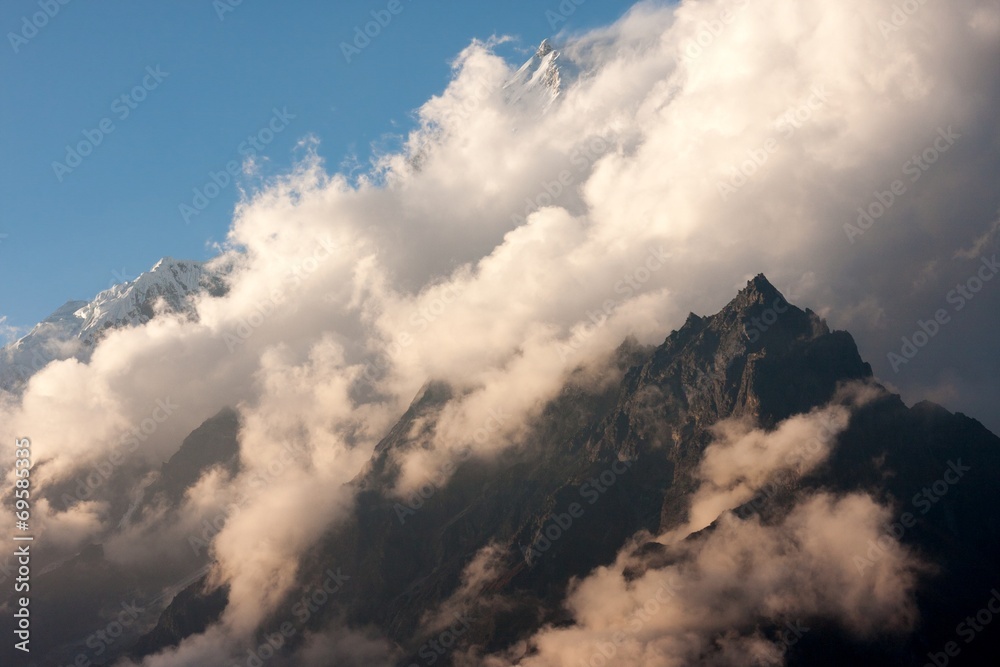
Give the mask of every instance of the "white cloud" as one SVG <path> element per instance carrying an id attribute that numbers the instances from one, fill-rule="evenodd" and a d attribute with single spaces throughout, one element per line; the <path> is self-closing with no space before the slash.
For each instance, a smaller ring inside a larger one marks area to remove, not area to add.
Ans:
<path id="1" fill-rule="evenodd" d="M 836 398 L 829 404 L 805 414 L 793 416 L 783 421 L 772 431 L 760 429 L 747 417 L 723 420 L 712 427 L 714 439 L 705 449 L 697 474 L 701 484 L 692 496 L 688 523 L 661 538 L 667 542 L 682 538 L 709 525 L 721 514 L 750 500 L 759 492 L 793 482 L 814 469 L 828 458 L 841 432 L 848 426 L 852 409 L 864 405 L 882 393 L 879 389 L 862 384 L 851 384 L 841 387 Z"/>
<path id="2" fill-rule="evenodd" d="M 244 470 L 231 492 L 271 463 L 285 441 L 298 443 L 304 452 L 216 536 L 217 573 L 235 592 L 225 621 L 244 631 L 269 611 L 292 581 L 298 555 L 351 506 L 342 484 L 358 471 L 378 440 L 428 378 L 448 381 L 464 392 L 443 420 L 424 459 L 408 460 L 411 482 L 462 446 L 493 409 L 510 415 L 501 431 L 475 446 L 488 453 L 518 440 L 520 426 L 556 392 L 573 366 L 601 359 L 630 332 L 646 343 L 658 342 L 690 312 L 714 313 L 749 276 L 761 271 L 837 324 L 850 317 L 864 355 L 886 373 L 885 355 L 917 318 L 933 313 L 952 283 L 970 270 L 954 252 L 972 246 L 991 229 L 1000 203 L 994 182 L 1000 158 L 995 112 L 1000 94 L 996 7 L 969 0 L 926 5 L 885 38 L 878 27 L 891 11 L 883 2 L 790 3 L 773 0 L 710 0 L 679 4 L 641 3 L 616 25 L 573 37 L 563 54 L 582 75 L 541 118 L 505 103 L 497 91 L 513 71 L 485 43 L 474 42 L 458 56 L 449 88 L 418 110 L 421 126 L 408 139 L 409 152 L 383 156 L 373 174 L 355 181 L 310 157 L 239 206 L 220 263 L 233 265 L 228 296 L 200 299 L 196 323 L 162 316 L 139 328 L 110 333 L 87 364 L 55 362 L 35 376 L 20 401 L 7 396 L 0 410 L 2 438 L 32 436 L 39 490 L 84 476 L 148 418 L 159 400 L 170 397 L 181 405 L 129 454 L 130 466 L 152 468 L 167 458 L 194 427 L 226 405 L 240 405 L 246 419 L 240 447 Z M 951 125 L 962 137 L 853 245 L 843 231 L 875 194 L 906 176 L 903 164 Z M 969 325 L 948 357 L 961 368 L 996 368 L 998 357 L 983 358 L 995 327 Z M 1000 396 L 997 384 L 955 383 L 958 399 L 984 418 Z M 73 522 L 72 535 L 105 539 L 119 517 Z M 948 261 L 922 289 L 913 291 L 914 271 L 936 257 Z M 66 543 L 53 516 L 39 542 Z M 931 383 L 919 374 L 892 379 L 905 390 Z M 723 16 L 731 16 L 713 36 L 701 32 Z M 666 257 L 654 271 L 646 264 L 652 251 Z M 723 199 L 719 184 L 742 183 Z"/>
<path id="3" fill-rule="evenodd" d="M 547 627 L 506 656 L 493 656 L 483 664 L 493 667 L 515 664 L 525 667 L 569 667 L 588 663 L 603 653 L 609 664 L 649 667 L 677 667 L 695 662 L 728 666 L 781 665 L 785 648 L 810 630 L 810 624 L 818 620 L 838 622 L 858 638 L 908 630 L 917 617 L 913 594 L 920 563 L 907 550 L 891 540 L 886 557 L 875 568 L 859 573 L 851 559 L 868 548 L 868 541 L 883 537 L 882 527 L 891 517 L 890 511 L 862 493 L 838 497 L 820 493 L 802 502 L 779 525 L 763 525 L 757 516 L 743 522 L 731 514 L 722 515 L 715 529 L 669 547 L 671 566 L 648 569 L 634 580 L 623 577 L 624 568 L 641 564 L 641 559 L 625 549 L 614 565 L 598 569 L 573 587 L 566 603 L 576 623 L 567 627 Z M 769 625 L 778 631 L 769 637 L 760 632 Z"/>

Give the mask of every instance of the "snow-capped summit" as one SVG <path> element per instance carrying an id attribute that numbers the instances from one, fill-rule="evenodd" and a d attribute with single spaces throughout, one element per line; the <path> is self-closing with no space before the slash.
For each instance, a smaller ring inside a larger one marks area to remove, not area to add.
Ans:
<path id="1" fill-rule="evenodd" d="M 153 317 L 153 304 L 162 298 L 168 311 L 175 312 L 182 310 L 188 295 L 200 290 L 205 265 L 201 262 L 177 260 L 165 256 L 150 271 L 143 273 L 134 280 L 116 285 L 98 294 L 93 301 L 79 309 L 74 315 L 82 321 L 81 332 L 86 337 L 110 327 L 130 326 L 143 323 Z"/>
<path id="2" fill-rule="evenodd" d="M 561 93 L 563 84 L 563 74 L 559 63 L 560 53 L 547 39 L 542 41 L 535 53 L 514 75 L 503 87 L 506 100 L 512 104 L 520 104 L 530 107 L 535 107 L 542 113 L 551 106 Z"/>
<path id="3" fill-rule="evenodd" d="M 101 292 L 91 301 L 68 301 L 23 337 L 0 351 L 0 388 L 10 390 L 18 389 L 35 373 L 51 361 L 72 358 L 87 361 L 94 346 L 108 329 L 128 327 L 142 324 L 153 318 L 158 307 L 170 312 L 192 312 L 190 296 L 203 290 L 212 289 L 214 282 L 206 271 L 203 262 L 180 260 L 165 256 L 149 271 L 132 280 L 114 286 Z"/>

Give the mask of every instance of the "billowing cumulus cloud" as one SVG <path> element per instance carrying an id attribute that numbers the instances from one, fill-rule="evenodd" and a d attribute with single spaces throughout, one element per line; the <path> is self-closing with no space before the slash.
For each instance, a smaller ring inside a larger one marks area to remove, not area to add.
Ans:
<path id="1" fill-rule="evenodd" d="M 208 515 L 239 502 L 212 540 L 213 581 L 229 583 L 233 597 L 222 622 L 236 636 L 255 626 L 293 584 L 298 555 L 352 506 L 344 487 L 426 380 L 446 380 L 458 391 L 423 451 L 403 460 L 402 491 L 468 445 L 484 455 L 519 442 L 523 427 L 578 365 L 594 364 L 631 333 L 644 343 L 658 342 L 690 312 L 714 313 L 750 276 L 763 271 L 786 295 L 856 334 L 864 356 L 910 400 L 931 395 L 986 420 L 1000 396 L 998 355 L 991 355 L 1000 281 L 992 281 L 1000 142 L 995 119 L 999 91 L 1000 11 L 996 2 L 925 3 L 899 17 L 884 2 L 792 3 L 775 0 L 708 0 L 678 4 L 642 2 L 613 26 L 557 38 L 565 71 L 560 96 L 541 114 L 536 104 L 510 102 L 503 86 L 515 69 L 492 52 L 495 42 L 473 42 L 457 56 L 449 86 L 417 111 L 418 124 L 399 152 L 380 156 L 370 172 L 358 177 L 328 171 L 306 138 L 302 163 L 239 205 L 216 269 L 225 271 L 226 296 L 198 296 L 195 319 L 163 315 L 140 327 L 108 333 L 87 363 L 56 361 L 34 376 L 21 397 L 4 396 L 0 418 L 4 438 L 32 437 L 36 490 L 59 497 L 101 468 L 137 480 L 175 452 L 184 436 L 224 406 L 238 406 L 244 418 L 239 470 L 234 478 L 207 480 L 184 501 Z M 55 557 L 91 540 L 108 542 L 123 563 L 157 557 L 114 535 L 121 518 L 101 510 L 120 486 L 108 481 L 76 501 L 39 504 L 39 541 Z M 822 500 L 834 520 L 860 511 L 862 500 Z M 738 541 L 743 529 L 775 541 L 765 526 L 717 531 Z M 941 309 L 949 317 L 931 334 L 916 335 Z M 750 635 L 739 638 L 746 652 L 771 650 Z M 473 435 L 499 413 L 504 423 L 476 439 Z M 257 477 L 269 480 L 261 493 L 245 493 Z M 208 643 L 191 640 L 178 650 L 185 655 Z M 166 512 L 164 526 L 184 523 Z M 889 352 L 906 359 L 893 367 Z M 269 474 L 280 459 L 284 474 Z"/>
<path id="2" fill-rule="evenodd" d="M 726 420 L 713 427 L 715 439 L 705 450 L 697 474 L 702 483 L 692 497 L 687 524 L 651 538 L 665 546 L 667 567 L 650 567 L 635 545 L 644 542 L 643 533 L 622 550 L 613 566 L 601 567 L 573 586 L 565 604 L 575 619 L 572 627 L 546 628 L 502 655 L 483 657 L 471 651 L 468 664 L 543 666 L 598 664 L 668 667 L 695 663 L 732 666 L 784 664 L 785 650 L 809 630 L 808 624 L 817 620 L 837 622 L 858 637 L 909 630 L 916 618 L 914 594 L 918 575 L 927 568 L 899 542 L 884 535 L 884 527 L 892 518 L 891 508 L 877 504 L 869 495 L 857 493 L 839 497 L 824 492 L 798 499 L 788 514 L 776 522 L 765 523 L 757 513 L 741 519 L 731 511 L 778 481 L 787 487 L 827 459 L 855 409 L 881 394 L 878 388 L 857 384 L 843 387 L 830 405 L 786 419 L 768 432 L 743 419 Z M 858 566 L 858 558 L 872 542 L 882 538 L 890 558 L 877 571 Z M 641 576 L 626 575 L 626 570 L 639 571 Z"/>
<path id="3" fill-rule="evenodd" d="M 848 426 L 852 409 L 865 404 L 882 393 L 879 388 L 857 383 L 843 386 L 830 404 L 801 415 L 797 415 L 782 421 L 774 431 L 758 428 L 749 418 L 734 418 L 721 421 L 712 427 L 714 440 L 705 450 L 697 475 L 701 483 L 691 499 L 688 523 L 660 538 L 667 542 L 682 538 L 709 525 L 724 511 L 735 508 L 763 491 L 767 495 L 810 472 L 827 459 L 836 443 L 838 435 Z"/>
<path id="4" fill-rule="evenodd" d="M 779 525 L 763 525 L 756 515 L 743 522 L 730 512 L 722 516 L 714 529 L 671 547 L 672 564 L 629 580 L 622 571 L 640 561 L 626 549 L 612 566 L 600 568 L 575 586 L 565 603 L 575 619 L 573 626 L 544 629 L 505 656 L 492 656 L 482 663 L 494 667 L 516 664 L 525 667 L 567 667 L 585 664 L 638 665 L 645 667 L 677 667 L 694 663 L 733 666 L 782 665 L 785 650 L 809 631 L 809 623 L 819 620 L 838 622 L 858 637 L 869 637 L 882 632 L 902 632 L 910 628 L 916 617 L 913 593 L 921 564 L 897 542 L 888 543 L 888 557 L 861 574 L 851 559 L 864 551 L 869 540 L 878 539 L 892 512 L 861 493 L 838 498 L 820 493 L 801 502 Z"/>

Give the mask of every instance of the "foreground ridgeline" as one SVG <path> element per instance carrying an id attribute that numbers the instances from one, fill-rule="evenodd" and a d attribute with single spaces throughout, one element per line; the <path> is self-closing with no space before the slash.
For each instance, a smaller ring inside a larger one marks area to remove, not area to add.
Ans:
<path id="1" fill-rule="evenodd" d="M 456 455 L 418 484 L 399 489 L 402 457 L 422 445 L 448 404 L 460 397 L 454 387 L 433 380 L 423 388 L 350 485 L 356 500 L 348 520 L 331 526 L 300 562 L 292 590 L 231 663 L 243 665 L 296 664 L 311 635 L 336 629 L 379 637 L 392 665 L 482 664 L 487 657 L 515 665 L 542 634 L 582 632 L 578 642 L 594 641 L 592 664 L 630 665 L 637 642 L 667 640 L 669 609 L 694 616 L 698 604 L 722 604 L 732 617 L 718 627 L 699 628 L 706 650 L 736 633 L 760 638 L 790 665 L 911 665 L 980 664 L 999 649 L 1000 582 L 1000 440 L 974 420 L 927 402 L 910 407 L 877 384 L 848 332 L 830 330 L 818 315 L 789 303 L 763 276 L 757 276 L 718 313 L 705 317 L 692 314 L 657 347 L 627 339 L 608 359 L 601 384 L 590 371 L 573 372 L 560 393 L 529 423 L 522 441 L 484 459 L 473 444 L 500 432 L 511 416 L 498 410 Z M 174 593 L 147 589 L 136 604 L 145 617 L 89 649 L 80 643 L 95 632 L 92 622 L 32 628 L 32 646 L 56 646 L 59 664 L 95 664 L 127 654 L 138 661 L 203 633 L 221 618 L 229 601 L 226 587 L 213 587 L 202 569 Z M 227 409 L 191 433 L 127 516 L 149 516 L 150 508 L 178 507 L 186 491 L 213 465 L 231 474 L 239 470 L 239 413 Z M 47 576 L 92 580 L 87 606 L 110 619 L 143 583 L 94 545 Z M 593 639 L 586 624 L 610 606 L 576 617 L 566 599 L 611 572 L 624 590 L 645 591 L 614 624 L 618 632 Z M 207 566 L 222 518 L 193 531 L 192 558 Z M 834 581 L 807 603 L 784 599 L 816 577 Z M 734 580 L 724 590 L 701 570 L 717 554 Z M 56 613 L 55 600 L 32 598 L 33 619 Z M 886 604 L 886 581 L 902 581 L 897 604 Z M 766 559 L 753 558 L 754 550 L 770 550 Z M 711 493 L 732 494 L 715 505 Z"/>

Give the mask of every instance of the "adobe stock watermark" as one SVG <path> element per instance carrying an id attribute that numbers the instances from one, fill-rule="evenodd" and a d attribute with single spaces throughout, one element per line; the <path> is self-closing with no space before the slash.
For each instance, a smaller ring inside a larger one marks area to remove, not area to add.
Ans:
<path id="1" fill-rule="evenodd" d="M 458 454 L 441 465 L 435 473 L 430 476 L 428 480 L 405 499 L 403 503 L 396 502 L 393 507 L 398 520 L 402 526 L 409 517 L 416 514 L 433 495 L 446 484 L 460 464 L 470 458 L 473 452 L 473 446 L 468 444 L 459 450 Z M 489 416 L 482 426 L 473 431 L 472 440 L 478 444 L 484 444 L 491 435 L 500 431 L 508 418 L 502 408 L 489 410 Z"/>
<path id="2" fill-rule="evenodd" d="M 993 587 L 990 592 L 991 596 L 982 607 L 975 614 L 968 616 L 956 626 L 955 633 L 964 640 L 966 645 L 971 644 L 981 632 L 994 621 L 995 617 L 1000 616 L 1000 591 Z M 923 667 L 947 667 L 953 659 L 959 656 L 961 652 L 961 646 L 955 641 L 948 641 L 941 651 L 927 653 L 928 661 Z"/>
<path id="3" fill-rule="evenodd" d="M 497 87 L 487 79 L 479 77 L 472 88 L 474 94 L 468 95 L 459 105 L 451 104 L 447 105 L 444 111 L 447 122 L 454 124 L 467 119 L 489 99 L 497 91 Z"/>
<path id="4" fill-rule="evenodd" d="M 741 520 L 745 520 L 762 510 L 766 503 L 789 485 L 798 480 L 798 475 L 790 471 L 784 471 L 774 475 L 760 487 L 752 498 L 733 510 L 733 514 Z M 814 440 L 817 445 L 817 452 L 820 445 L 818 440 Z"/>
<path id="5" fill-rule="evenodd" d="M 586 312 L 588 321 L 576 326 L 570 338 L 564 342 L 558 342 L 555 349 L 563 363 L 582 347 L 585 341 L 604 324 L 619 306 L 634 295 L 640 292 L 653 275 L 667 263 L 668 255 L 662 247 L 650 247 L 645 261 L 632 271 L 623 276 L 613 287 L 615 294 L 622 295 L 620 299 L 606 299 L 598 309 Z"/>
<path id="6" fill-rule="evenodd" d="M 234 12 L 243 2 L 243 0 L 213 0 L 212 6 L 220 22 L 224 21 L 227 14 Z"/>
<path id="7" fill-rule="evenodd" d="M 908 181 L 901 178 L 894 179 L 885 190 L 876 190 L 873 194 L 873 198 L 867 205 L 858 207 L 856 224 L 845 223 L 843 228 L 850 243 L 855 243 L 855 238 L 862 235 L 869 229 L 908 191 L 909 184 L 916 183 L 956 142 L 962 135 L 954 131 L 950 125 L 946 128 L 937 127 L 937 135 L 927 147 L 904 162 L 901 168 L 902 175 L 909 177 Z"/>
<path id="8" fill-rule="evenodd" d="M 158 430 L 160 425 L 168 420 L 180 406 L 168 396 L 157 400 L 155 406 L 148 415 L 124 434 L 119 442 L 105 459 L 91 466 L 91 471 L 83 478 L 78 480 L 74 495 L 64 493 L 61 500 L 68 507 L 91 498 L 94 493 L 109 480 L 116 469 L 126 462 L 128 457 L 133 453 Z"/>
<path id="9" fill-rule="evenodd" d="M 86 649 L 78 653 L 69 665 L 73 667 L 93 667 L 96 659 L 101 664 L 107 664 L 105 655 L 113 645 L 120 642 L 130 629 L 141 630 L 142 618 L 154 610 L 157 604 L 170 593 L 165 592 L 140 604 L 134 598 L 130 601 L 123 600 L 119 605 L 120 609 L 105 615 L 101 622 L 109 618 L 108 622 L 98 629 L 90 633 L 84 641 Z M 166 589 L 183 588 L 208 573 L 207 566 L 177 582 Z"/>
<path id="10" fill-rule="evenodd" d="M 378 37 L 405 8 L 403 0 L 390 0 L 384 8 L 370 11 L 371 20 L 354 27 L 353 38 L 350 42 L 341 41 L 339 47 L 346 63 L 349 64 Z M 413 0 L 405 0 L 409 2 Z"/>
<path id="11" fill-rule="evenodd" d="M 316 240 L 313 251 L 308 255 L 294 262 L 280 283 L 274 287 L 266 297 L 256 304 L 251 312 L 240 319 L 232 329 L 223 333 L 223 339 L 230 353 L 251 337 L 256 330 L 260 328 L 277 309 L 286 303 L 290 295 L 331 256 L 338 247 L 328 236 Z"/>
<path id="12" fill-rule="evenodd" d="M 887 352 L 887 359 L 894 372 L 898 373 L 901 366 L 908 364 L 940 331 L 942 326 L 952 322 L 952 316 L 947 308 L 942 307 L 936 310 L 932 317 L 925 320 L 919 319 L 916 324 L 918 328 L 909 336 L 902 336 L 899 350 Z M 997 260 L 997 255 L 993 254 L 990 258 L 984 256 L 980 257 L 980 265 L 973 275 L 958 284 L 945 295 L 945 302 L 951 306 L 951 312 L 956 313 L 964 309 L 975 297 L 1000 271 L 1000 264 Z"/>
<path id="13" fill-rule="evenodd" d="M 108 284 L 108 289 L 127 283 L 135 279 L 137 277 L 129 272 L 123 265 L 122 270 L 112 269 L 112 276 Z"/>
<path id="14" fill-rule="evenodd" d="M 230 662 L 231 667 L 260 667 L 280 652 L 284 646 L 304 628 L 311 617 L 327 605 L 351 578 L 338 567 L 335 572 L 332 568 L 327 568 L 323 574 L 324 578 L 321 583 L 307 585 L 300 592 L 300 599 L 290 608 L 291 616 L 279 624 L 275 623 L 272 632 L 260 634 L 261 643 L 247 650 L 238 662 Z"/>
<path id="15" fill-rule="evenodd" d="M 138 621 L 147 608 L 139 605 L 133 599 L 130 603 L 121 602 L 121 609 L 105 627 L 89 635 L 85 641 L 85 646 L 93 651 L 91 655 L 95 658 L 99 658 L 120 639 L 125 632 Z M 76 658 L 74 665 L 92 664 L 87 658 L 87 653 L 81 653 Z"/>
<path id="16" fill-rule="evenodd" d="M 31 348 L 32 351 L 30 359 L 19 361 L 8 367 L 13 373 L 14 381 L 11 386 L 16 386 L 20 383 L 25 382 L 33 375 L 39 371 L 51 362 L 57 360 L 62 360 L 61 356 L 55 354 L 51 346 L 47 346 L 40 348 L 36 346 Z"/>
<path id="17" fill-rule="evenodd" d="M 790 484 L 798 480 L 800 476 L 793 470 L 806 463 L 814 461 L 821 450 L 837 436 L 841 429 L 836 419 L 828 416 L 822 419 L 816 432 L 807 442 L 803 442 L 785 456 L 784 465 L 790 470 L 785 470 L 772 475 L 756 492 L 752 498 L 733 510 L 733 514 L 742 520 L 745 520 L 762 509 L 767 501 L 776 495 Z"/>
<path id="18" fill-rule="evenodd" d="M 682 581 L 677 580 L 676 576 L 671 573 L 657 589 L 654 594 L 628 616 L 623 630 L 618 631 L 612 634 L 609 641 L 596 642 L 596 649 L 588 659 L 579 663 L 583 667 L 606 667 L 617 664 L 614 660 L 618 653 L 619 648 L 628 641 L 630 636 L 638 635 L 652 619 L 660 613 L 663 607 L 669 603 L 685 585 Z"/>
<path id="19" fill-rule="evenodd" d="M 586 508 L 581 502 L 571 502 L 566 508 L 566 512 L 552 512 L 543 523 L 543 527 L 539 529 L 533 541 L 527 545 L 519 545 L 527 565 L 533 565 L 546 552 L 585 515 Z M 578 488 L 578 495 L 590 506 L 595 504 L 630 471 L 634 461 L 616 459 L 612 464 L 597 475 L 583 482 Z"/>
<path id="20" fill-rule="evenodd" d="M 187 542 L 196 557 L 201 555 L 202 551 L 207 552 L 214 538 L 221 532 L 229 518 L 237 515 L 262 491 L 287 473 L 299 455 L 309 455 L 305 445 L 285 441 L 276 456 L 261 471 L 253 473 L 246 481 L 247 492 L 238 491 L 235 498 L 211 519 L 202 519 L 200 526 L 202 530 L 199 534 L 189 534 Z"/>
<path id="21" fill-rule="evenodd" d="M 92 154 L 96 148 L 104 142 L 105 138 L 117 129 L 112 116 L 106 116 L 99 121 L 95 128 L 82 130 L 83 139 L 72 145 L 66 145 L 63 162 L 53 161 L 51 166 L 58 182 L 62 182 L 66 175 L 70 174 L 83 163 L 84 159 Z M 169 75 L 157 65 L 145 67 L 145 74 L 139 83 L 128 91 L 113 99 L 110 106 L 111 113 L 121 122 L 127 120 L 152 91 L 156 90 Z"/>
<path id="22" fill-rule="evenodd" d="M 562 0 L 555 9 L 547 9 L 545 13 L 545 17 L 548 22 L 551 31 L 555 32 L 562 27 L 577 10 L 581 6 L 588 0 Z"/>
<path id="23" fill-rule="evenodd" d="M 774 644 L 781 648 L 783 652 L 800 641 L 810 629 L 799 620 L 787 621 L 780 629 L 775 632 L 775 639 L 778 641 Z"/>
<path id="24" fill-rule="evenodd" d="M 749 6 L 750 0 L 741 0 L 736 6 L 735 11 L 724 7 L 715 18 L 705 21 L 701 21 L 697 26 L 698 31 L 693 39 L 686 40 L 681 46 L 681 60 L 687 63 L 697 60 L 736 19 L 739 12 Z"/>
<path id="25" fill-rule="evenodd" d="M 40 10 L 30 15 L 22 16 L 20 30 L 16 32 L 8 32 L 8 39 L 15 54 L 19 53 L 20 48 L 26 45 L 60 13 L 63 6 L 68 5 L 72 0 L 40 0 L 36 3 Z"/>
<path id="26" fill-rule="evenodd" d="M 443 657 L 455 649 L 461 637 L 465 635 L 471 627 L 470 620 L 464 613 L 454 612 L 453 617 L 457 620 L 453 624 L 440 631 L 435 638 L 427 641 L 418 649 L 417 654 L 423 661 L 423 665 L 433 665 Z M 417 663 L 411 663 L 408 667 L 422 667 Z"/>
<path id="27" fill-rule="evenodd" d="M 485 77 L 478 77 L 473 84 L 467 88 L 472 92 L 464 95 L 462 101 L 444 106 L 442 119 L 433 123 L 436 129 L 459 126 L 462 121 L 467 119 L 488 100 L 500 90 L 491 80 Z M 420 145 L 410 151 L 410 162 L 416 170 L 420 169 L 424 161 L 438 142 L 440 138 L 437 132 L 431 133 L 420 133 Z"/>
<path id="28" fill-rule="evenodd" d="M 888 39 L 889 35 L 902 29 L 910 19 L 913 16 L 919 11 L 922 6 L 926 4 L 927 0 L 902 0 L 904 1 L 892 4 L 892 11 L 887 20 L 883 19 L 878 20 L 877 26 L 883 38 Z"/>
<path id="29" fill-rule="evenodd" d="M 434 298 L 422 302 L 418 310 L 410 315 L 409 322 L 416 332 L 421 333 L 425 331 L 437 320 L 442 317 L 450 305 L 454 303 L 461 297 L 461 293 L 456 290 L 453 284 L 448 283 L 441 289 L 436 291 Z M 372 361 L 365 363 L 361 376 L 367 383 L 373 385 L 379 380 L 379 374 L 388 370 L 391 365 L 391 359 L 414 343 L 413 335 L 407 330 L 403 330 L 395 335 L 388 344 L 386 354 L 380 355 Z"/>
<path id="30" fill-rule="evenodd" d="M 783 297 L 779 296 L 761 313 L 760 317 L 754 316 L 751 319 L 748 327 L 745 323 L 745 332 L 750 343 L 754 343 L 776 323 L 781 315 L 788 311 L 789 306 Z"/>
<path id="31" fill-rule="evenodd" d="M 599 159 L 610 151 L 615 145 L 612 141 L 610 136 L 595 136 L 590 138 L 571 152 L 568 157 L 572 169 L 563 169 L 551 180 L 542 180 L 539 192 L 534 196 L 525 198 L 525 207 L 521 213 L 512 214 L 510 219 L 512 223 L 519 226 L 525 223 L 527 218 L 532 212 L 544 207 L 554 205 L 561 195 L 568 191 L 581 175 L 587 172 Z"/>
<path id="32" fill-rule="evenodd" d="M 716 188 L 723 202 L 748 183 L 751 178 L 761 170 L 780 146 L 780 139 L 788 139 L 811 119 L 814 113 L 827 104 L 828 96 L 825 86 L 818 85 L 812 87 L 810 96 L 801 103 L 788 108 L 780 115 L 776 124 L 776 129 L 780 136 L 768 138 L 760 147 L 748 150 L 745 158 L 738 165 L 729 167 L 730 177 L 724 181 L 717 181 Z"/>
<path id="33" fill-rule="evenodd" d="M 35 348 L 32 354 L 32 359 L 23 364 L 19 362 L 8 366 L 9 377 L 0 385 L 0 388 L 10 391 L 17 391 L 23 388 L 32 375 L 33 375 L 55 358 L 49 350 L 45 350 L 45 356 Z"/>
<path id="34" fill-rule="evenodd" d="M 864 574 L 865 570 L 871 567 L 880 560 L 901 540 L 908 530 L 917 525 L 918 516 L 908 509 L 902 513 L 897 521 L 888 524 L 878 538 L 868 541 L 868 549 L 863 556 L 854 556 L 852 560 L 859 574 Z M 926 515 L 943 498 L 947 495 L 952 486 L 957 484 L 971 468 L 959 459 L 955 461 L 948 461 L 948 467 L 940 478 L 922 489 L 911 498 L 911 505 L 920 510 L 920 515 Z"/>
<path id="35" fill-rule="evenodd" d="M 178 207 L 180 215 L 186 225 L 190 224 L 193 218 L 199 215 L 230 185 L 234 182 L 242 170 L 241 163 L 234 159 L 227 162 L 222 170 L 210 171 L 202 186 L 193 188 L 190 203 L 182 202 Z M 284 107 L 280 110 L 275 107 L 269 120 L 253 134 L 249 135 L 237 147 L 236 152 L 245 160 L 254 158 L 275 140 L 277 135 L 283 132 L 296 117 Z"/>

